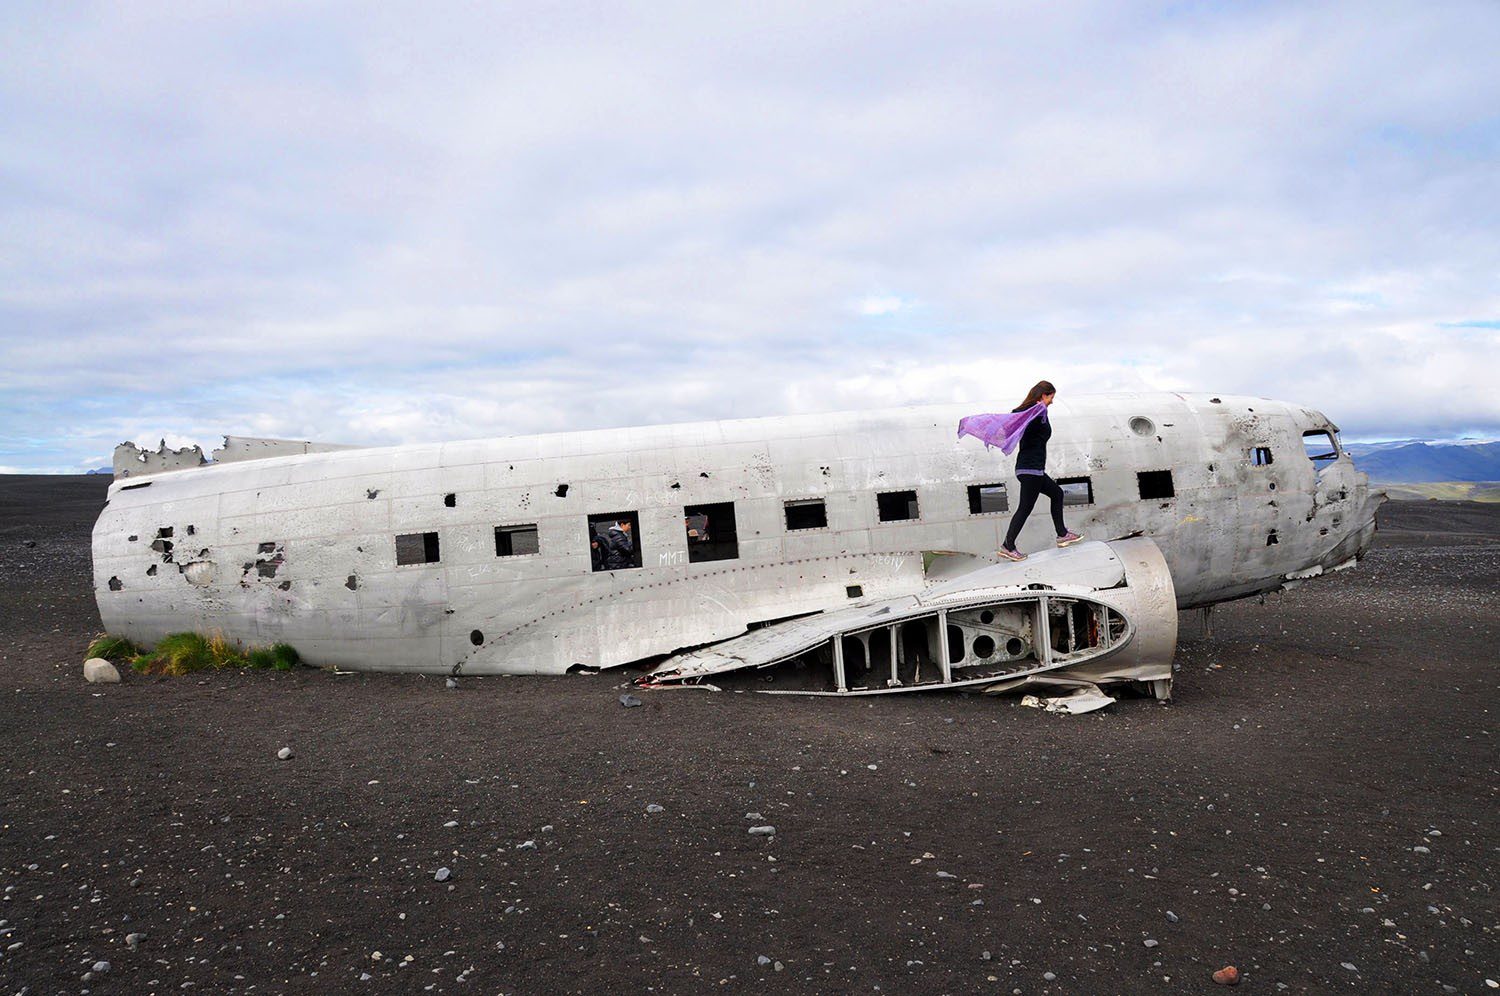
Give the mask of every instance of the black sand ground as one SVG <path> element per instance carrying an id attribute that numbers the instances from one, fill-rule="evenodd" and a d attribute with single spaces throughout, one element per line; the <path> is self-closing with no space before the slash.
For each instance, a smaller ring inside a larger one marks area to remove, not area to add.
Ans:
<path id="1" fill-rule="evenodd" d="M 0 477 L 0 992 L 680 992 L 713 991 L 1081 993 L 1211 991 L 1210 972 L 1233 962 L 1248 992 L 1483 992 L 1500 974 L 1497 914 L 1496 590 L 1500 585 L 1500 505 L 1387 505 L 1379 545 L 1365 565 L 1283 596 L 1220 607 L 1211 643 L 1185 615 L 1175 704 L 1126 701 L 1089 717 L 1056 717 L 988 698 L 935 695 L 837 702 L 687 691 L 642 693 L 644 708 L 621 708 L 614 677 L 468 680 L 454 693 L 439 679 L 257 673 L 85 685 L 80 652 L 99 625 L 89 586 L 88 533 L 107 479 Z M 748 835 L 751 823 L 774 824 L 774 839 Z M 98 959 L 109 973 L 84 980 Z"/>

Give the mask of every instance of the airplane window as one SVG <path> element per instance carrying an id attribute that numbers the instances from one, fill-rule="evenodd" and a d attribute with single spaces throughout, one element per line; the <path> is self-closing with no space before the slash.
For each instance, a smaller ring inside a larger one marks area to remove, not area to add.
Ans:
<path id="1" fill-rule="evenodd" d="M 1269 447 L 1255 447 L 1252 452 L 1252 461 L 1254 466 L 1264 466 L 1271 465 L 1273 461 L 1272 453 Z"/>
<path id="2" fill-rule="evenodd" d="M 1310 460 L 1319 461 L 1336 460 L 1338 455 L 1337 448 L 1330 433 L 1325 430 L 1311 430 L 1303 433 L 1303 442 L 1306 454 Z"/>
<path id="3" fill-rule="evenodd" d="M 1175 496 L 1171 470 L 1137 472 L 1141 500 L 1167 499 Z"/>
<path id="4" fill-rule="evenodd" d="M 538 530 L 536 524 L 510 526 L 498 526 L 494 529 L 496 556 L 502 557 L 531 555 L 539 552 Z"/>
<path id="5" fill-rule="evenodd" d="M 785 502 L 784 507 L 787 531 L 821 528 L 826 528 L 828 524 L 824 499 L 809 499 L 807 500 L 793 500 Z"/>
<path id="6" fill-rule="evenodd" d="M 970 514 L 983 514 L 1008 511 L 1009 507 L 1006 487 L 1004 483 L 971 485 L 967 488 Z"/>
<path id="7" fill-rule="evenodd" d="M 398 566 L 426 563 L 435 563 L 440 561 L 440 545 L 437 531 L 424 533 L 400 534 L 396 536 L 396 553 Z"/>
<path id="8" fill-rule="evenodd" d="M 1079 505 L 1094 504 L 1091 476 L 1081 476 L 1079 477 L 1059 478 L 1055 481 L 1063 491 L 1064 499 L 1064 505 Z"/>
<path id="9" fill-rule="evenodd" d="M 640 568 L 642 564 L 640 544 L 638 513 L 634 511 L 591 515 L 587 518 L 592 570 L 597 572 Z"/>
<path id="10" fill-rule="evenodd" d="M 689 562 L 704 562 L 738 558 L 737 535 L 734 507 L 733 502 L 723 502 L 684 507 L 684 516 Z"/>
<path id="11" fill-rule="evenodd" d="M 882 493 L 877 494 L 877 504 L 880 521 L 914 520 L 919 518 L 917 492 L 908 490 Z"/>

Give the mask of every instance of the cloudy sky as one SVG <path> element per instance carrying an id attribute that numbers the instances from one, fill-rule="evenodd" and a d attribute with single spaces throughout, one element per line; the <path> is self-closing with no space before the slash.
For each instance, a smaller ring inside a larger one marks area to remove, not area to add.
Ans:
<path id="1" fill-rule="evenodd" d="M 1069 393 L 1116 389 L 1197 389 L 1285 398 L 1324 409 L 1353 439 L 1500 433 L 1500 3 L 1481 2 L 921 4 L 319 4 L 65 3 L 7 0 L 0 24 L 0 471 L 71 471 L 104 465 L 120 440 L 216 443 L 223 432 L 370 444 L 940 401 L 1008 408 L 1040 376 Z"/>

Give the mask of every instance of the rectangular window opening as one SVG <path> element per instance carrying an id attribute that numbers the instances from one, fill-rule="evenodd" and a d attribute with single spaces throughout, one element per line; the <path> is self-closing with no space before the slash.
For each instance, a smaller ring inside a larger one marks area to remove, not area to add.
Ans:
<path id="1" fill-rule="evenodd" d="M 1253 449 L 1252 454 L 1252 462 L 1254 466 L 1266 466 L 1273 464 L 1273 457 L 1270 447 L 1258 446 Z"/>
<path id="2" fill-rule="evenodd" d="M 536 524 L 497 526 L 494 531 L 496 556 L 501 557 L 534 555 L 539 552 L 538 528 Z"/>
<path id="3" fill-rule="evenodd" d="M 784 507 L 787 530 L 791 531 L 809 529 L 826 528 L 828 524 L 825 501 L 821 499 L 807 499 L 786 501 Z"/>
<path id="4" fill-rule="evenodd" d="M 1087 505 L 1095 503 L 1091 476 L 1079 476 L 1081 477 L 1058 478 L 1056 482 L 1063 492 L 1064 505 Z"/>
<path id="5" fill-rule="evenodd" d="M 689 561 L 694 563 L 734 559 L 738 558 L 736 521 L 733 502 L 723 502 L 684 507 L 684 520 Z"/>
<path id="6" fill-rule="evenodd" d="M 880 493 L 876 495 L 879 521 L 894 521 L 915 520 L 919 518 L 918 494 L 913 490 Z"/>
<path id="7" fill-rule="evenodd" d="M 969 512 L 974 515 L 1008 511 L 1009 507 L 1006 485 L 1002 483 L 978 484 L 968 486 Z"/>
<path id="8" fill-rule="evenodd" d="M 401 534 L 396 535 L 397 566 L 439 562 L 440 558 L 439 536 L 437 532 L 425 532 L 423 533 Z"/>
<path id="9" fill-rule="evenodd" d="M 1137 472 L 1141 500 L 1169 499 L 1175 497 L 1175 492 L 1171 470 L 1165 470 Z"/>
<path id="10" fill-rule="evenodd" d="M 621 512 L 591 515 L 587 518 L 592 570 L 596 572 L 641 568 L 642 563 L 640 545 L 638 512 L 634 511 Z"/>
<path id="11" fill-rule="evenodd" d="M 1316 462 L 1337 460 L 1338 450 L 1332 435 L 1326 430 L 1310 430 L 1303 433 L 1302 439 L 1307 458 Z"/>

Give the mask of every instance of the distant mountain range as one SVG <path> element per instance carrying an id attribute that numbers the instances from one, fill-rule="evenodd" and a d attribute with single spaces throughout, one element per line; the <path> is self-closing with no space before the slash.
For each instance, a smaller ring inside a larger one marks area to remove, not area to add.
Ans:
<path id="1" fill-rule="evenodd" d="M 1401 440 L 1363 443 L 1345 443 L 1344 448 L 1353 457 L 1357 467 L 1378 483 L 1470 482 L 1500 481 L 1500 440 L 1466 440 L 1454 441 Z"/>

